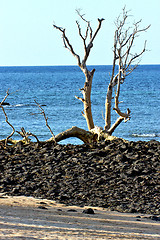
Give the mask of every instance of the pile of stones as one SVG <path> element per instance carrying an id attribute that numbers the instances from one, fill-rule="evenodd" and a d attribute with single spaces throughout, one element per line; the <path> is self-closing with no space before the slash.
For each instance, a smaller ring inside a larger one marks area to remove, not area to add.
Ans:
<path id="1" fill-rule="evenodd" d="M 128 142 L 121 139 L 110 140 L 90 146 L 85 144 L 81 145 L 63 145 L 46 142 L 40 144 L 34 143 L 27 145 L 19 143 L 13 147 L 6 147 L 0 143 L 0 191 L 12 195 L 20 195 L 31 196 L 50 199 L 69 205 L 77 205 L 82 206 L 86 205 L 103 207 L 109 210 L 114 210 L 122 212 L 135 212 L 160 215 L 160 143 L 154 140 L 147 142 L 142 141 L 134 142 Z"/>

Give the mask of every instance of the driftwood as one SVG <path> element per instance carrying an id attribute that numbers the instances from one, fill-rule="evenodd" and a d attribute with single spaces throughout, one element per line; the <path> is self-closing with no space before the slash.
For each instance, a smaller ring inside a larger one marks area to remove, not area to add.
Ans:
<path id="1" fill-rule="evenodd" d="M 11 145 L 16 144 L 19 142 L 23 143 L 24 144 L 29 144 L 31 141 L 32 140 L 28 137 L 30 136 L 34 137 L 39 145 L 40 142 L 37 136 L 34 134 L 30 132 L 26 132 L 26 131 L 22 126 L 21 131 L 16 131 L 23 139 L 21 140 L 15 140 L 10 138 L 14 135 L 15 132 L 15 129 L 11 123 L 9 122 L 8 117 L 5 111 L 3 106 L 5 101 L 9 95 L 9 89 L 6 93 L 6 95 L 3 100 L 2 100 L 0 104 L 0 108 L 1 108 L 5 117 L 5 120 L 6 122 L 12 129 L 13 130 L 11 134 L 6 137 L 6 139 L 4 139 L 0 140 L 0 142 L 5 144 L 6 147 L 7 143 Z M 46 125 L 49 129 L 52 135 L 52 141 L 56 142 L 55 141 L 55 137 L 49 125 L 48 124 L 48 118 L 47 118 L 43 108 L 35 101 L 36 105 L 37 104 L 41 111 L 41 114 L 43 114 L 46 124 Z"/>
<path id="2" fill-rule="evenodd" d="M 63 140 L 73 137 L 80 139 L 82 141 L 87 144 L 90 144 L 104 140 L 111 140 L 116 138 L 112 136 L 111 136 L 102 129 L 102 128 L 95 126 L 95 128 L 89 131 L 85 130 L 75 126 L 71 127 L 73 128 L 68 129 L 63 132 L 62 132 L 55 136 L 55 139 L 57 143 Z M 51 141 L 54 139 L 52 138 L 47 141 Z"/>
<path id="3" fill-rule="evenodd" d="M 73 128 L 68 129 L 65 131 L 61 133 L 60 133 L 57 135 L 55 137 L 56 142 L 60 142 L 61 141 L 71 137 L 75 137 L 79 139 L 85 143 L 90 144 L 88 143 L 96 142 L 98 136 L 97 134 L 93 134 L 92 132 L 84 130 L 84 129 L 79 128 L 75 126 L 71 127 Z"/>

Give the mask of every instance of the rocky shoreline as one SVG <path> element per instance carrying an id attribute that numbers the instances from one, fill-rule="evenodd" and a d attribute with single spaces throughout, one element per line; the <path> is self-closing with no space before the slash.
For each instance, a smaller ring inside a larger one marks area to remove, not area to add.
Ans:
<path id="1" fill-rule="evenodd" d="M 160 143 L 154 140 L 147 142 L 140 141 L 136 142 L 128 142 L 121 139 L 115 139 L 115 140 L 103 142 L 92 146 L 84 145 L 63 145 L 46 142 L 41 144 L 33 143 L 24 146 L 20 143 L 13 147 L 5 147 L 1 142 L 0 147 L 0 192 L 18 196 L 23 195 L 51 199 L 69 205 L 85 206 L 86 205 L 103 207 L 109 210 L 113 210 L 121 212 L 135 212 L 158 215 L 160 215 Z"/>

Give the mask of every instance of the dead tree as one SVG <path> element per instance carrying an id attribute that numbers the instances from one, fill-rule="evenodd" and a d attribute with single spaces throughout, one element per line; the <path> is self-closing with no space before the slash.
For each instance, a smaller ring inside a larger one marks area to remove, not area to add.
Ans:
<path id="1" fill-rule="evenodd" d="M 56 25 L 53 25 L 53 27 L 61 32 L 62 32 L 62 37 L 65 48 L 68 49 L 77 60 L 78 65 L 84 74 L 85 76 L 85 80 L 84 87 L 80 89 L 83 95 L 83 98 L 79 97 L 76 96 L 76 98 L 83 102 L 84 107 L 84 111 L 82 113 L 86 120 L 88 128 L 88 130 L 90 130 L 94 128 L 94 123 L 92 115 L 91 104 L 91 96 L 92 80 L 94 75 L 95 69 L 93 69 L 89 71 L 86 65 L 90 52 L 93 46 L 93 43 L 101 27 L 103 19 L 98 19 L 98 24 L 97 28 L 94 33 L 90 24 L 90 21 L 87 21 L 84 17 L 84 15 L 81 15 L 79 11 L 77 9 L 77 12 L 82 21 L 84 21 L 87 25 L 86 30 L 84 36 L 82 33 L 81 27 L 79 22 L 77 20 L 76 22 L 78 30 L 79 35 L 82 40 L 84 48 L 84 55 L 83 60 L 81 60 L 80 55 L 76 53 L 66 34 L 66 30 L 63 28 Z"/>
<path id="2" fill-rule="evenodd" d="M 77 59 L 78 65 L 81 69 L 85 75 L 85 82 L 84 87 L 80 89 L 83 95 L 83 98 L 77 97 L 76 98 L 82 101 L 84 105 L 84 112 L 82 112 L 83 116 L 86 118 L 88 129 L 93 134 L 97 137 L 97 140 L 111 136 L 114 131 L 117 127 L 122 121 L 128 121 L 130 118 L 130 108 L 126 112 L 122 112 L 119 106 L 120 87 L 123 83 L 128 75 L 132 73 L 135 68 L 137 67 L 140 60 L 141 55 L 146 51 L 146 40 L 142 50 L 138 54 L 132 52 L 135 40 L 139 35 L 139 33 L 144 32 L 150 27 L 150 25 L 145 28 L 140 29 L 141 20 L 133 24 L 132 28 L 130 27 L 126 28 L 127 22 L 129 15 L 125 8 L 123 10 L 122 16 L 120 15 L 117 19 L 115 23 L 116 27 L 114 38 L 113 57 L 113 61 L 112 72 L 106 96 L 105 109 L 105 122 L 104 129 L 95 127 L 92 115 L 91 106 L 91 95 L 92 81 L 95 70 L 89 71 L 87 68 L 86 63 L 90 53 L 95 38 L 101 27 L 102 21 L 105 19 L 98 19 L 98 26 L 94 34 L 91 27 L 90 22 L 85 19 L 83 14 L 82 16 L 77 10 L 78 14 L 83 21 L 87 23 L 85 35 L 83 35 L 79 22 L 77 22 L 78 31 L 79 35 L 83 42 L 85 54 L 83 60 L 81 61 L 80 57 L 74 50 L 66 34 L 65 29 L 57 26 L 56 24 L 52 26 L 62 32 L 62 37 L 64 45 Z M 75 136 L 79 138 L 83 138 L 79 131 L 79 128 L 74 127 L 64 132 L 58 136 L 64 138 Z M 112 108 L 113 108 L 119 116 L 115 122 L 111 126 L 111 118 Z M 113 90 L 116 86 L 116 94 L 115 92 L 114 101 L 115 105 L 114 108 L 112 106 Z M 90 136 L 88 134 L 84 134 L 84 138 L 89 137 L 82 141 L 86 142 L 89 141 Z M 118 70 L 116 73 L 116 65 L 118 65 Z M 88 45 L 87 43 L 88 37 L 90 38 Z"/>
<path id="3" fill-rule="evenodd" d="M 115 22 L 116 28 L 114 36 L 113 57 L 113 61 L 112 72 L 109 85 L 108 84 L 108 89 L 106 97 L 105 110 L 105 126 L 104 128 L 109 135 L 111 135 L 117 127 L 123 120 L 126 121 L 130 120 L 130 108 L 125 113 L 120 110 L 119 105 L 120 101 L 119 103 L 120 88 L 123 83 L 128 75 L 130 75 L 137 66 L 143 53 L 146 51 L 146 40 L 142 50 L 138 53 L 134 53 L 132 52 L 134 44 L 136 39 L 139 35 L 139 33 L 144 32 L 150 27 L 150 25 L 146 27 L 141 29 L 140 26 L 141 20 L 133 24 L 133 27 L 129 27 L 126 29 L 127 22 L 129 15 L 125 8 L 123 10 L 122 16 L 120 15 Z M 115 123 L 111 127 L 111 118 L 112 106 L 113 90 L 116 86 L 117 88 L 114 98 L 115 107 L 113 108 L 119 116 Z M 118 71 L 116 71 L 116 64 L 118 67 Z"/>
<path id="4" fill-rule="evenodd" d="M 75 127 L 75 126 L 55 136 L 52 131 L 47 121 L 48 120 L 42 107 L 35 101 L 35 102 L 40 109 L 44 117 L 47 126 L 52 135 L 52 137 L 47 141 L 56 143 L 67 138 L 72 137 L 77 137 L 85 143 L 92 143 L 103 139 L 110 138 L 112 134 L 122 121 L 128 121 L 130 118 L 130 109 L 127 109 L 125 113 L 120 109 L 119 104 L 120 104 L 119 99 L 121 88 L 121 86 L 127 78 L 139 64 L 140 58 L 146 50 L 146 40 L 142 49 L 139 53 L 133 53 L 133 47 L 135 43 L 135 39 L 138 37 L 141 32 L 147 31 L 150 25 L 144 28 L 140 28 L 141 21 L 135 22 L 132 28 L 130 27 L 126 28 L 129 15 L 125 8 L 123 10 L 122 16 L 120 15 L 115 22 L 116 28 L 114 36 L 113 57 L 112 73 L 111 74 L 106 96 L 105 109 L 105 121 L 104 128 L 98 127 L 94 125 L 91 106 L 91 98 L 92 82 L 95 70 L 96 69 L 89 71 L 86 64 L 92 48 L 93 48 L 93 43 L 101 27 L 103 19 L 98 19 L 98 25 L 95 31 L 93 31 L 89 21 L 86 20 L 83 14 L 82 16 L 78 10 L 77 12 L 81 20 L 86 23 L 85 34 L 82 34 L 81 24 L 77 21 L 76 22 L 77 26 L 79 35 L 83 43 L 84 51 L 84 55 L 82 59 L 81 59 L 79 54 L 76 53 L 68 37 L 64 28 L 53 25 L 53 27 L 61 32 L 62 34 L 63 43 L 66 49 L 68 49 L 77 60 L 78 65 L 84 74 L 85 76 L 85 80 L 84 87 L 79 90 L 82 92 L 83 97 L 75 97 L 82 102 L 84 107 L 82 114 L 85 117 L 89 131 Z M 5 143 L 9 142 L 13 144 L 17 142 L 16 140 L 12 140 L 11 137 L 15 131 L 14 127 L 9 123 L 8 118 L 6 114 L 2 105 L 6 99 L 9 94 L 8 90 L 6 96 L 0 104 L 0 107 L 5 115 L 6 121 L 13 129 L 12 133 L 4 140 L 0 140 Z M 24 139 L 26 143 L 30 142 L 29 136 L 34 136 L 39 144 L 39 139 L 33 134 L 24 130 L 24 128 L 21 128 L 22 132 L 18 132 Z M 115 123 L 111 124 L 112 109 L 117 112 L 118 117 Z M 114 98 L 114 107 L 112 107 L 112 102 Z M 114 94 L 114 89 L 116 89 Z"/>

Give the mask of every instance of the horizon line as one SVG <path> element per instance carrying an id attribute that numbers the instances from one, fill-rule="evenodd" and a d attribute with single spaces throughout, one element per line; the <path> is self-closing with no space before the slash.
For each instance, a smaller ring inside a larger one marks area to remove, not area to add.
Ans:
<path id="1" fill-rule="evenodd" d="M 0 68 L 3 67 L 77 67 L 75 66 L 79 67 L 79 66 L 75 64 L 76 65 L 1 65 Z M 112 66 L 112 64 L 89 64 L 86 66 Z M 149 63 L 145 64 L 140 64 L 137 66 L 152 65 L 160 65 L 160 63 L 152 64 L 154 63 Z"/>

